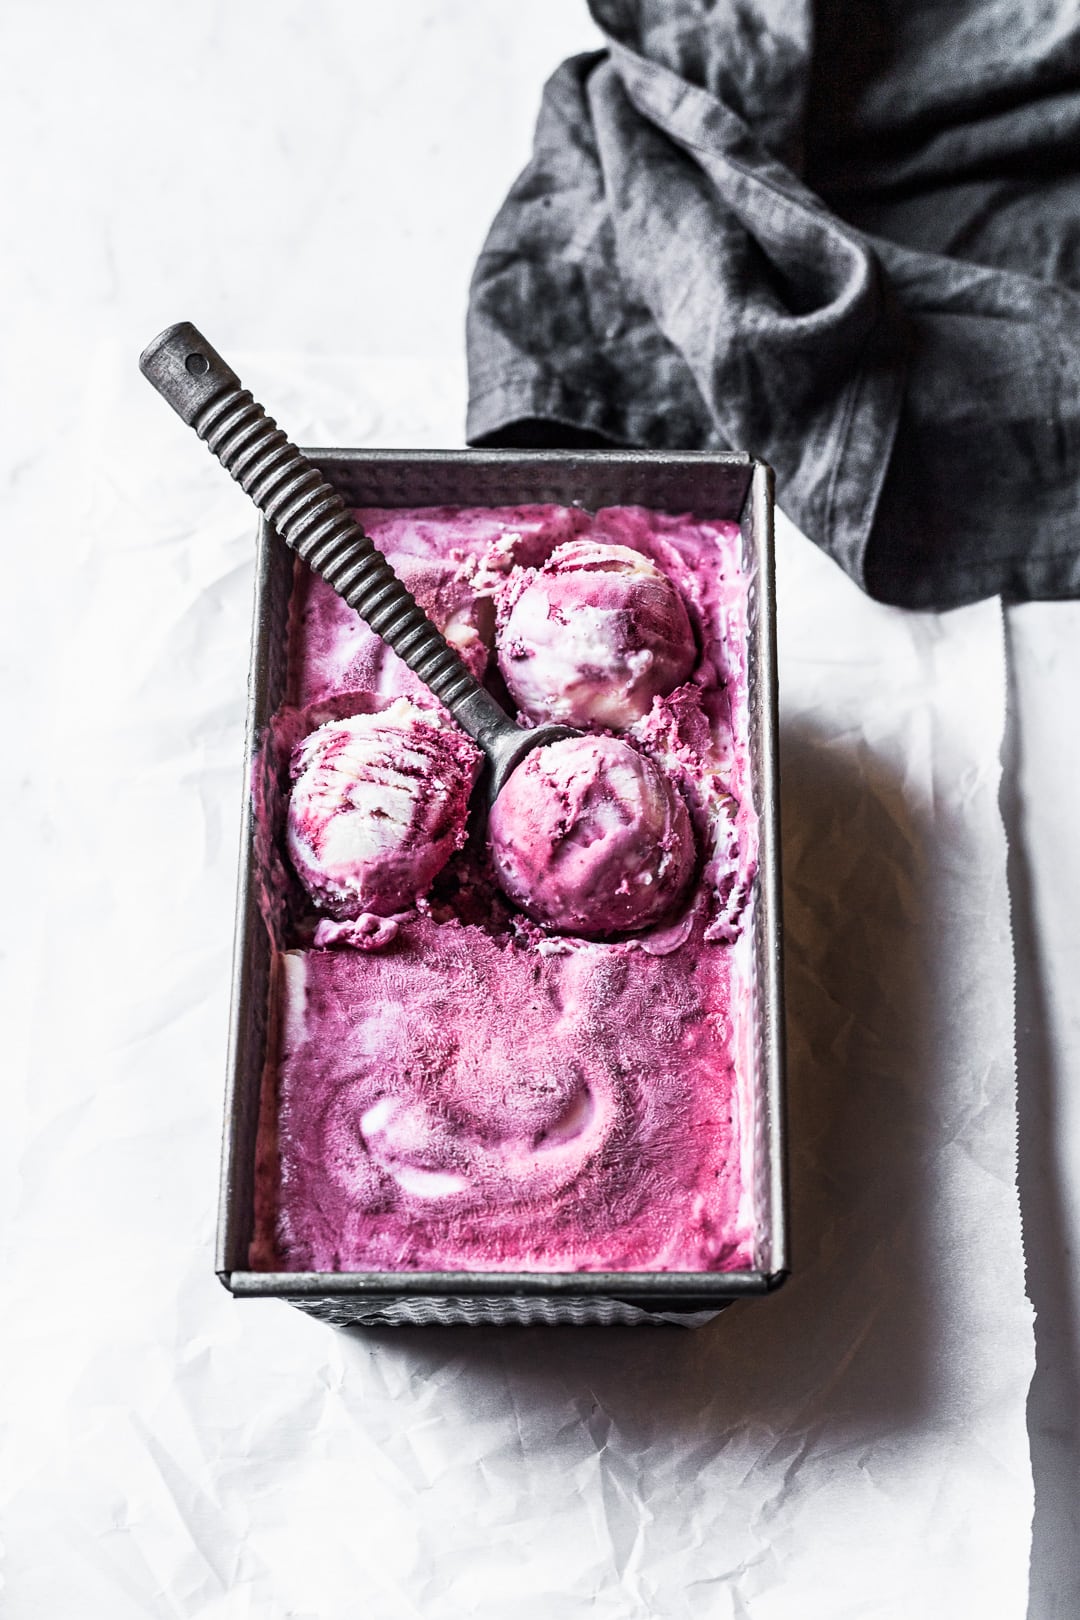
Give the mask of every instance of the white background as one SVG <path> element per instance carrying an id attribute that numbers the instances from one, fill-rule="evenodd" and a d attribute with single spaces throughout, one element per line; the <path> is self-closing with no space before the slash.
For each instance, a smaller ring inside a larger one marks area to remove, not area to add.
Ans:
<path id="1" fill-rule="evenodd" d="M 675 1350 L 586 1334 L 571 1351 L 540 1336 L 345 1338 L 276 1304 L 233 1304 L 211 1278 L 216 1116 L 224 1047 L 251 527 L 242 503 L 134 373 L 138 349 L 170 320 L 193 318 L 302 439 L 455 443 L 464 414 L 463 318 L 469 273 L 490 219 L 527 154 L 542 80 L 565 55 L 596 43 L 580 0 L 408 0 L 403 4 L 7 4 L 1 14 L 3 195 L 10 241 L 1 265 L 5 580 L 0 606 L 7 866 L 1 968 L 14 1165 L 5 1179 L 15 1294 L 6 1340 L 11 1449 L 7 1611 L 19 1620 L 58 1615 L 311 1615 L 525 1613 L 810 1615 L 809 1576 L 822 1614 L 906 1615 L 920 1540 L 952 1613 L 1023 1614 L 1016 1569 L 1028 1532 L 1014 1426 L 1025 1334 L 1014 1256 L 1002 1254 L 1001 1315 L 1015 1374 L 989 1424 L 1010 1453 L 985 1459 L 999 1579 L 951 1495 L 977 1489 L 972 1456 L 952 1475 L 942 1449 L 973 1429 L 968 1379 L 949 1422 L 916 1433 L 900 1398 L 824 1458 L 779 1399 L 768 1436 L 711 1382 L 738 1364 L 734 1334 L 768 1356 L 769 1319 L 735 1312 Z M 1077 844 L 1080 774 L 1072 719 L 1080 667 L 1080 613 L 1069 603 L 1006 610 L 1007 661 L 993 657 L 993 605 L 933 627 L 865 605 L 796 535 L 785 533 L 791 711 L 857 725 L 861 691 L 832 626 L 818 638 L 801 605 L 815 593 L 877 648 L 882 688 L 893 655 L 950 691 L 940 713 L 969 724 L 986 844 L 997 688 L 1007 678 L 1011 699 L 1003 784 L 1016 947 L 1021 1196 L 1039 1355 L 1030 1412 L 1035 1479 L 1032 1619 L 1076 1613 L 1078 1125 Z M 1013 984 L 1006 959 L 990 950 L 978 993 L 1007 1015 L 970 1033 L 1004 1049 Z M 877 752 L 911 758 L 907 719 L 877 705 Z M 990 860 L 992 903 L 954 871 L 957 895 L 1002 912 Z M 870 1538 L 850 1492 L 860 1445 Z M 809 1549 L 784 1517 L 789 1500 L 814 1531 Z M 951 1354 L 946 1310 L 925 1358 Z M 891 1515 L 872 1510 L 875 1474 L 894 1494 Z M 951 856 L 930 832 L 931 867 Z M 788 779 L 810 780 L 794 752 Z M 938 1546 L 934 1516 L 956 1532 Z M 999 1327 L 976 1315 L 988 1347 Z"/>

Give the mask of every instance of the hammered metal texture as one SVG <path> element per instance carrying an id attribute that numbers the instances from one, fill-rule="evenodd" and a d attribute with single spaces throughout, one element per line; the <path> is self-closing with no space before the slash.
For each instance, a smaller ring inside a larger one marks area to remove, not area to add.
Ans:
<path id="1" fill-rule="evenodd" d="M 392 1326 L 396 1327 L 445 1326 L 636 1326 L 699 1325 L 714 1318 L 726 1306 L 692 1313 L 680 1319 L 678 1313 L 650 1312 L 621 1301 L 583 1298 L 551 1299 L 492 1295 L 471 1297 L 433 1297 L 381 1302 L 307 1299 L 286 1296 L 289 1302 L 310 1315 L 337 1326 Z"/>

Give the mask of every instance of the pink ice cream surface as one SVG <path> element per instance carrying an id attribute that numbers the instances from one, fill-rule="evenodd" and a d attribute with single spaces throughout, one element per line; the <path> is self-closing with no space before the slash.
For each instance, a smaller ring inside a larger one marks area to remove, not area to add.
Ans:
<path id="1" fill-rule="evenodd" d="M 752 1152 L 756 1126 L 751 972 L 746 950 L 757 851 L 747 732 L 747 581 L 736 526 L 621 507 L 591 514 L 559 507 L 361 511 L 359 521 L 386 555 L 408 558 L 431 603 L 450 605 L 482 640 L 490 633 L 491 605 L 521 572 L 539 569 L 568 540 L 629 548 L 672 582 L 700 634 L 693 673 L 628 727 L 626 741 L 670 783 L 691 822 L 698 859 L 685 897 L 673 899 L 673 912 L 621 939 L 593 940 L 538 926 L 501 896 L 483 840 L 454 850 L 418 911 L 318 924 L 286 894 L 267 910 L 277 957 L 275 1031 L 260 1131 L 254 1267 L 285 1270 L 714 1271 L 754 1265 L 758 1242 Z M 321 582 L 301 570 L 293 593 L 286 700 L 267 737 L 259 815 L 272 884 L 296 882 L 272 852 L 286 843 L 286 814 L 273 797 L 275 737 L 295 740 L 332 712 L 381 709 L 403 694 L 420 702 L 415 681 Z M 608 881 L 601 848 L 592 855 L 594 893 Z M 623 832 L 604 824 L 599 842 L 614 852 Z M 543 882 L 539 861 L 524 886 Z M 602 752 L 616 739 L 590 738 Z"/>
<path id="2" fill-rule="evenodd" d="M 686 606 L 671 579 L 651 559 L 628 547 L 581 538 L 558 546 L 540 569 L 519 570 L 501 594 L 498 604 L 497 648 L 499 668 L 518 707 L 533 719 L 555 721 L 579 727 L 625 728 L 647 713 L 656 695 L 667 695 L 689 676 L 698 654 Z"/>
<path id="3" fill-rule="evenodd" d="M 509 947 L 485 933 L 421 918 L 382 955 L 336 950 L 286 954 L 279 1138 L 281 1169 L 275 1246 L 288 1268 L 323 1270 L 731 1269 L 746 1261 L 750 1242 L 741 1202 L 738 1110 L 729 1021 L 731 963 L 723 950 L 706 950 L 695 965 L 675 956 L 621 955 L 622 947 L 586 947 L 552 959 Z"/>
<path id="4" fill-rule="evenodd" d="M 644 753 L 618 738 L 604 735 L 569 738 L 534 750 L 514 772 L 491 808 L 489 835 L 496 875 L 504 891 L 536 921 L 571 934 L 606 936 L 639 930 L 662 920 L 685 893 L 695 865 L 696 853 L 688 811 L 678 791 Z"/>
<path id="5" fill-rule="evenodd" d="M 288 807 L 287 848 L 294 869 L 317 906 L 340 922 L 369 913 L 386 917 L 406 909 L 423 897 L 454 851 L 464 844 L 470 792 L 480 767 L 480 753 L 473 743 L 434 710 L 426 712 L 402 697 L 385 710 L 327 722 L 307 736 L 294 751 L 291 766 L 294 783 Z"/>

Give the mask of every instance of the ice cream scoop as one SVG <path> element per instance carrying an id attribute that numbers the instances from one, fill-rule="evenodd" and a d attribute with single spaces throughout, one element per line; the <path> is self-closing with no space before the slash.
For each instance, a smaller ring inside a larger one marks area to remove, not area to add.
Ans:
<path id="1" fill-rule="evenodd" d="M 668 694 L 690 675 L 697 657 L 695 641 L 683 599 L 672 581 L 648 558 L 629 547 L 579 539 L 557 546 L 541 568 L 519 570 L 499 600 L 496 639 L 499 668 L 517 705 L 533 719 L 582 727 L 627 728 L 647 713 L 655 696 Z"/>
<path id="2" fill-rule="evenodd" d="M 521 762 L 575 736 L 563 724 L 521 729 L 463 663 L 347 509 L 343 498 L 265 413 L 220 356 L 190 323 L 179 323 L 159 335 L 140 356 L 141 371 L 221 462 L 286 541 L 384 640 L 442 703 L 487 758 L 489 796 L 495 811 Z M 575 932 L 605 934 L 643 927 L 667 910 L 693 865 L 693 841 L 685 807 L 654 766 L 615 739 L 591 739 L 586 748 L 564 752 L 548 770 L 534 771 L 503 807 L 491 829 L 497 869 L 508 894 L 539 920 Z M 331 845 L 348 844 L 348 820 L 328 816 L 321 823 Z M 555 869 L 545 883 L 542 867 L 549 857 Z M 406 867 L 404 833 L 397 852 Z"/>
<path id="3" fill-rule="evenodd" d="M 403 697 L 384 710 L 328 722 L 309 734 L 295 749 L 290 769 L 294 779 L 287 817 L 287 848 L 296 872 L 316 904 L 339 922 L 369 913 L 385 917 L 412 907 L 426 892 L 455 849 L 465 843 L 469 796 L 482 762 L 478 748 L 458 730 L 444 722 L 436 710 L 425 711 Z"/>
<path id="4" fill-rule="evenodd" d="M 671 912 L 690 884 L 696 862 L 696 849 L 688 811 L 678 791 L 649 758 L 622 739 L 603 735 L 566 738 L 530 755 L 509 780 L 490 812 L 489 841 L 496 874 L 505 892 L 535 921 L 564 932 L 603 936 L 632 932 L 653 925 Z"/>
<path id="5" fill-rule="evenodd" d="M 148 380 L 204 442 L 287 542 L 351 606 L 429 688 L 487 757 L 489 795 L 493 800 L 520 760 L 534 749 L 567 734 L 565 726 L 543 726 L 523 731 L 476 679 L 348 511 L 343 498 L 243 388 L 237 375 L 190 322 L 166 328 L 142 353 L 139 366 Z"/>

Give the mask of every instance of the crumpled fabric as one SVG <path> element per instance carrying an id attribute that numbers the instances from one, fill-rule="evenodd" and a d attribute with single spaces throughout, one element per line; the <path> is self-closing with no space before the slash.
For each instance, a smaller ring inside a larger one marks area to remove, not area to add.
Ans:
<path id="1" fill-rule="evenodd" d="M 1041 0 L 659 0 L 588 0 L 608 49 L 568 60 L 546 85 L 532 159 L 499 212 L 474 271 L 468 322 L 470 444 L 745 449 L 774 465 L 780 504 L 874 598 L 911 607 L 950 607 L 998 593 L 1016 599 L 1080 595 L 1080 7 Z"/>

